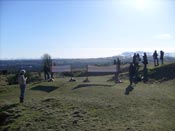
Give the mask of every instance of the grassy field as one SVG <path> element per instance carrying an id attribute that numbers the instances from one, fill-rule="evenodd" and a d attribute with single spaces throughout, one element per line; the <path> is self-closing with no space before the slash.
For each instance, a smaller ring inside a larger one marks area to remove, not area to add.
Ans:
<path id="1" fill-rule="evenodd" d="M 127 77 L 122 77 L 123 83 L 116 84 L 111 80 L 113 76 L 112 75 L 98 76 L 93 76 L 89 77 L 90 83 L 84 83 L 83 81 L 86 77 L 76 77 L 77 82 L 68 82 L 70 78 L 69 77 L 61 78 L 56 78 L 54 82 L 47 82 L 43 81 L 35 83 L 31 83 L 27 85 L 25 101 L 22 105 L 19 102 L 19 89 L 18 85 L 7 85 L 4 81 L 3 83 L 4 76 L 1 76 L 0 95 L 0 129 L 6 131 L 31 131 L 29 130 L 38 131 L 175 131 L 175 80 L 174 75 L 167 78 L 168 77 L 160 77 L 159 70 L 163 71 L 164 76 L 166 76 L 168 70 L 168 74 L 174 73 L 175 66 L 174 63 L 170 69 L 167 65 L 160 68 L 152 69 L 150 72 L 150 79 L 148 83 L 141 82 L 132 86 L 129 86 L 129 82 Z M 127 95 L 126 91 L 130 91 Z M 157 72 L 157 77 L 155 78 L 156 74 Z"/>

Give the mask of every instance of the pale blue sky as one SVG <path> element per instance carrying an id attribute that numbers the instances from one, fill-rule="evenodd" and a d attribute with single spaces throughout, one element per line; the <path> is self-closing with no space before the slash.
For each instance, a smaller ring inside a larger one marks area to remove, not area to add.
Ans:
<path id="1" fill-rule="evenodd" d="M 175 52 L 175 0 L 95 0 L 88 0 L 84 1 L 76 0 L 35 0 L 0 0 L 0 59 L 33 58 L 40 58 L 44 53 L 48 53 L 54 58 L 83 58 L 98 57 L 113 56 L 125 51 L 134 51 L 139 50 L 146 51 L 163 50 L 173 52 Z"/>

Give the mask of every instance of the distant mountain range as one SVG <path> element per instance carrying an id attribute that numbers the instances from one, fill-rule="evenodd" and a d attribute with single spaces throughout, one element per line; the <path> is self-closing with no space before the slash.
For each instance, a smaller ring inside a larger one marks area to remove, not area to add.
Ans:
<path id="1" fill-rule="evenodd" d="M 119 58 L 123 64 L 128 64 L 126 63 L 132 62 L 132 58 L 134 53 L 139 53 L 142 60 L 143 56 L 142 58 L 144 52 L 142 51 L 138 51 L 136 52 L 123 52 L 122 54 L 114 56 L 108 57 L 99 58 L 77 59 L 65 59 L 61 58 L 57 59 L 52 59 L 53 63 L 57 65 L 72 65 L 73 68 L 87 68 L 85 67 L 89 64 L 94 65 L 112 65 L 117 58 Z M 0 70 L 2 70 L 6 69 L 12 71 L 18 70 L 22 68 L 23 68 L 27 70 L 36 71 L 42 70 L 42 60 L 40 59 L 27 59 L 21 60 L 17 59 L 19 60 L 0 60 Z M 170 53 L 168 52 L 166 53 L 165 54 L 165 62 L 175 62 L 175 51 L 174 53 Z M 149 63 L 152 63 L 153 61 L 152 53 L 150 52 L 146 52 L 147 54 Z"/>
<path id="2" fill-rule="evenodd" d="M 134 53 L 139 53 L 141 56 L 145 53 L 142 51 L 137 51 L 135 52 L 124 52 L 120 55 L 126 57 L 132 57 Z M 165 51 L 165 57 L 175 57 L 175 52 L 172 53 L 171 51 L 171 53 L 169 52 L 166 53 Z M 147 56 L 151 56 L 154 54 L 151 52 L 146 52 L 147 54 Z M 159 52 L 158 51 L 158 53 L 159 53 Z"/>

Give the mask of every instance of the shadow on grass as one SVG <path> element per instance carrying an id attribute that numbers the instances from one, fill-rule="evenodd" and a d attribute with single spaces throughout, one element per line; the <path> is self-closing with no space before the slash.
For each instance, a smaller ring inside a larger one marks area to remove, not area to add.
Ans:
<path id="1" fill-rule="evenodd" d="M 129 85 L 125 90 L 125 95 L 129 95 L 130 92 L 134 89 L 133 86 Z"/>
<path id="2" fill-rule="evenodd" d="M 33 87 L 32 86 L 31 90 L 34 90 L 48 92 L 49 93 L 59 88 L 60 87 L 50 86 L 46 86 L 41 85 Z"/>
<path id="3" fill-rule="evenodd" d="M 92 87 L 96 86 L 107 87 L 111 87 L 112 85 L 98 84 L 81 84 L 77 86 L 72 89 L 73 90 L 86 87 Z"/>

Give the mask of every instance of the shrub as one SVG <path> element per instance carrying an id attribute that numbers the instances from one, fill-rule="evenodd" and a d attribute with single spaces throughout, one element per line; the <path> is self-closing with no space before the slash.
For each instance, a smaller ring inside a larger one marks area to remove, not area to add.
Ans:
<path id="1" fill-rule="evenodd" d="M 7 77 L 7 81 L 9 85 L 16 84 L 18 84 L 18 74 L 13 74 L 11 75 L 10 75 Z"/>
<path id="2" fill-rule="evenodd" d="M 25 77 L 27 77 L 27 83 L 36 82 L 37 81 L 41 81 L 42 80 L 41 77 L 38 77 L 40 76 L 34 73 L 26 72 Z M 12 74 L 7 77 L 7 81 L 9 85 L 18 84 L 18 73 L 14 74 Z"/>

